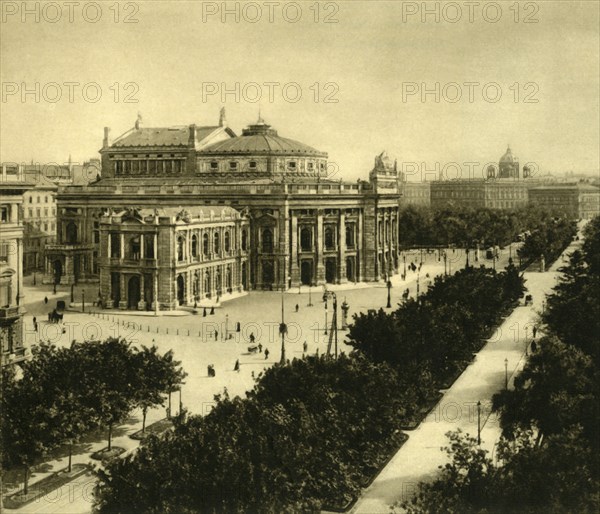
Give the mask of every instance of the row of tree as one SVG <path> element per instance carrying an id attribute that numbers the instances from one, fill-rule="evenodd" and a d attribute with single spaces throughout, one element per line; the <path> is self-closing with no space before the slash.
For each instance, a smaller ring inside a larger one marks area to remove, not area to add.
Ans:
<path id="1" fill-rule="evenodd" d="M 472 248 L 476 242 L 486 247 L 498 245 L 505 246 L 517 240 L 518 236 L 528 231 L 532 232 L 548 224 L 555 219 L 553 213 L 535 206 L 529 206 L 508 210 L 484 208 L 450 207 L 434 208 L 415 206 L 408 206 L 401 211 L 399 221 L 400 229 L 400 242 L 404 247 L 419 246 L 447 246 L 454 245 L 465 248 Z"/>
<path id="2" fill-rule="evenodd" d="M 108 427 L 108 451 L 111 447 L 113 427 L 124 420 L 134 408 L 141 408 L 144 428 L 148 408 L 164 404 L 167 394 L 170 402 L 171 393 L 181 387 L 185 374 L 170 351 L 163 355 L 159 354 L 156 347 L 136 349 L 123 339 L 110 339 L 104 342 L 94 341 L 74 343 L 69 347 L 58 347 L 48 344 L 41 344 L 34 351 L 32 360 L 22 362 L 22 377 L 17 377 L 12 367 L 3 368 L 2 420 L 1 425 L 3 467 L 20 466 L 24 468 L 24 494 L 28 494 L 28 480 L 31 466 L 50 452 L 64 445 L 68 445 L 70 470 L 73 444 L 86 434 L 100 427 Z"/>
<path id="3" fill-rule="evenodd" d="M 480 448 L 474 438 L 458 433 L 449 434 L 450 444 L 446 449 L 451 459 L 435 481 L 420 485 L 416 497 L 402 506 L 404 512 L 433 514 L 450 512 L 479 513 L 513 512 L 528 513 L 594 513 L 600 510 L 600 286 L 600 218 L 596 218 L 585 228 L 585 241 L 581 251 L 574 252 L 542 315 L 545 335 L 515 381 L 514 389 L 497 394 L 493 400 L 494 407 L 500 414 L 502 433 L 496 461 Z"/>
<path id="4" fill-rule="evenodd" d="M 267 370 L 245 399 L 217 395 L 215 408 L 205 417 L 195 416 L 176 424 L 175 430 L 160 438 L 150 436 L 135 454 L 110 463 L 104 471 L 99 471 L 99 482 L 95 493 L 96 507 L 100 513 L 229 512 L 316 512 L 326 505 L 340 505 L 355 495 L 365 477 L 371 475 L 398 446 L 405 437 L 398 427 L 407 415 L 407 405 L 416 404 L 416 393 L 410 384 L 385 364 L 375 364 L 362 357 L 342 355 L 337 359 L 313 356 L 293 360 L 289 365 L 277 365 Z"/>
<path id="5" fill-rule="evenodd" d="M 544 223 L 539 224 L 537 228 L 530 233 L 526 238 L 523 245 L 517 251 L 519 256 L 525 264 L 539 260 L 543 254 L 546 265 L 549 265 L 556 260 L 571 242 L 577 231 L 575 222 L 562 218 L 550 218 Z"/>
<path id="6" fill-rule="evenodd" d="M 489 268 L 467 267 L 448 277 L 437 277 L 427 293 L 416 299 L 410 299 L 389 314 L 382 310 L 356 316 L 348 336 L 350 345 L 373 361 L 388 363 L 401 374 L 417 377 L 427 374 L 432 376 L 436 386 L 443 387 L 461 371 L 472 358 L 472 354 L 480 349 L 485 338 L 490 336 L 504 314 L 511 310 L 524 291 L 523 279 L 514 265 L 509 265 L 505 271 L 499 273 Z"/>

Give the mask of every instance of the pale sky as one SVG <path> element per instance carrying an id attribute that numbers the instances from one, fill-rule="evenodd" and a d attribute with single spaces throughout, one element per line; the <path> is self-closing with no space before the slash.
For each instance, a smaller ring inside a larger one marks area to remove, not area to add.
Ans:
<path id="1" fill-rule="evenodd" d="M 463 2 L 428 2 L 431 13 L 422 21 L 422 2 L 362 1 L 321 2 L 317 22 L 315 1 L 277 2 L 269 21 L 269 2 L 227 3 L 228 8 L 239 11 L 239 22 L 233 13 L 221 20 L 223 2 L 179 1 L 121 2 L 117 13 L 114 0 L 97 3 L 82 1 L 70 8 L 67 2 L 24 2 L 33 11 L 23 19 L 22 2 L 2 2 L 0 75 L 2 83 L 0 160 L 19 162 L 65 162 L 71 153 L 74 163 L 98 156 L 105 126 L 110 126 L 113 139 L 132 127 L 140 111 L 144 126 L 217 125 L 220 107 L 225 106 L 229 125 L 237 133 L 257 119 L 259 103 L 263 118 L 283 135 L 327 152 L 340 171 L 337 176 L 350 180 L 368 176 L 375 155 L 385 150 L 404 167 L 416 162 L 430 170 L 455 163 L 477 162 L 473 169 L 481 175 L 484 163 L 498 160 L 509 144 L 522 163 L 532 162 L 539 171 L 599 173 L 599 1 L 481 2 L 471 8 Z M 437 83 L 441 94 L 438 103 L 433 93 L 421 98 L 422 87 L 435 91 Z M 221 97 L 221 88 L 247 93 Z M 268 81 L 273 83 L 274 99 L 270 102 Z M 70 103 L 68 82 L 73 82 L 73 99 Z M 292 103 L 299 86 L 303 97 Z M 463 97 L 453 104 L 457 91 L 457 84 Z M 468 82 L 474 83 L 470 103 Z M 124 102 L 128 94 L 139 103 Z M 496 103 L 491 102 L 499 91 L 503 95 Z M 22 97 L 24 86 L 33 92 Z M 328 95 L 338 103 L 324 102 Z M 124 23 L 126 16 L 138 23 Z M 92 103 L 99 90 L 103 96 Z M 34 92 L 38 83 L 39 99 Z"/>

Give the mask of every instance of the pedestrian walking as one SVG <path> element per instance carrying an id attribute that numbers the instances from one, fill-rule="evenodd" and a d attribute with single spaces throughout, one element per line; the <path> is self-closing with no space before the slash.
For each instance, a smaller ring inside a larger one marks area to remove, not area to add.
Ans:
<path id="1" fill-rule="evenodd" d="M 47 304 L 48 304 L 48 299 L 46 295 L 44 298 L 44 303 Z"/>
<path id="2" fill-rule="evenodd" d="M 533 329 L 533 338 L 535 339 L 537 332 L 537 326 L 534 326 Z"/>
<path id="3" fill-rule="evenodd" d="M 295 306 L 295 312 L 297 313 L 299 310 L 299 306 L 297 303 Z"/>
<path id="4" fill-rule="evenodd" d="M 206 307 L 204 307 L 203 310 L 203 317 L 206 317 L 207 316 Z"/>
<path id="5" fill-rule="evenodd" d="M 239 321 L 236 324 L 236 332 L 240 332 L 241 330 L 241 325 Z"/>
<path id="6" fill-rule="evenodd" d="M 261 343 L 258 344 L 259 353 L 262 353 L 262 349 L 263 347 Z"/>
<path id="7" fill-rule="evenodd" d="M 305 340 L 303 344 L 303 353 L 306 353 L 307 352 L 308 344 L 307 346 L 307 341 Z"/>
<path id="8" fill-rule="evenodd" d="M 250 337 L 250 342 L 252 345 L 255 341 L 255 337 L 253 333 L 254 332 L 252 332 L 249 337 Z M 259 343 L 259 348 L 263 348 L 262 347 Z"/>
<path id="9" fill-rule="evenodd" d="M 269 350 L 267 349 L 265 349 L 265 360 L 267 360 L 269 355 Z"/>
<path id="10" fill-rule="evenodd" d="M 234 371 L 238 372 L 239 374 L 240 369 L 240 365 L 239 360 L 240 359 L 236 360 L 234 367 Z"/>
<path id="11" fill-rule="evenodd" d="M 218 337 L 219 333 L 218 330 L 215 330 L 214 335 L 215 333 L 215 341 L 219 340 L 218 339 Z"/>
<path id="12" fill-rule="evenodd" d="M 214 306 L 212 306 L 210 311 L 210 315 L 214 315 L 215 311 L 214 313 Z"/>

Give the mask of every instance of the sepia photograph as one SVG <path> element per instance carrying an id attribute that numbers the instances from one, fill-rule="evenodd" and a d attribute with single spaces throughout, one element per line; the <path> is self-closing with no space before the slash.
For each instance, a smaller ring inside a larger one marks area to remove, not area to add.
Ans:
<path id="1" fill-rule="evenodd" d="M 600 0 L 405 1 L 401 0 L 75 0 L 0 0 L 0 514 L 595 514 L 600 511 Z"/>

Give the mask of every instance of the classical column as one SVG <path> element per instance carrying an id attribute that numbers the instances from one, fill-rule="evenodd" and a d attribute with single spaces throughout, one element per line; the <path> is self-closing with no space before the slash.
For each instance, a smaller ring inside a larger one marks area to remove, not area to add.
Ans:
<path id="1" fill-rule="evenodd" d="M 156 314 L 157 314 L 159 310 L 158 292 L 158 271 L 154 271 L 154 275 L 153 302 L 153 306 L 155 313 Z"/>
<path id="2" fill-rule="evenodd" d="M 120 257 L 122 260 L 125 256 L 125 244 L 124 233 L 121 233 L 120 236 Z"/>
<path id="3" fill-rule="evenodd" d="M 144 234 L 140 234 L 140 258 L 143 259 L 145 258 L 145 238 Z"/>
<path id="4" fill-rule="evenodd" d="M 346 235 L 345 218 L 345 214 L 342 209 L 340 212 L 338 230 L 338 279 L 341 284 L 347 282 L 346 271 Z"/>
<path id="5" fill-rule="evenodd" d="M 142 273 L 140 277 L 140 299 L 137 306 L 138 310 L 145 310 L 146 308 L 145 293 L 145 275 Z"/>
<path id="6" fill-rule="evenodd" d="M 315 243 L 316 261 L 316 280 L 318 285 L 325 283 L 325 274 L 323 254 L 324 250 L 323 231 L 323 211 L 319 209 L 317 216 L 317 235 Z"/>
<path id="7" fill-rule="evenodd" d="M 125 277 L 124 273 L 120 273 L 119 275 L 120 285 L 120 295 L 121 297 L 118 308 L 124 310 L 127 308 L 127 291 L 125 287 Z"/>
<path id="8" fill-rule="evenodd" d="M 296 285 L 300 283 L 300 278 L 298 262 L 298 229 L 297 216 L 294 214 L 292 214 L 291 221 L 291 235 L 291 250 L 290 254 L 291 266 L 291 278 L 292 286 Z"/>
<path id="9" fill-rule="evenodd" d="M 111 233 L 109 232 L 107 232 L 107 256 L 109 260 L 111 257 L 111 238 L 112 240 Z"/>

